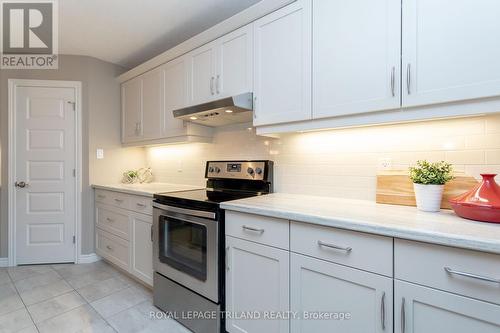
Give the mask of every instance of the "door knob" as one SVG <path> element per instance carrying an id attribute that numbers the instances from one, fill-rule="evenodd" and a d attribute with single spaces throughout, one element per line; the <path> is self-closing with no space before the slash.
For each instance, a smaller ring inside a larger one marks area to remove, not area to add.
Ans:
<path id="1" fill-rule="evenodd" d="M 16 180 L 15 185 L 15 186 L 21 188 L 25 188 L 28 184 L 26 182 L 22 181 L 18 182 Z"/>

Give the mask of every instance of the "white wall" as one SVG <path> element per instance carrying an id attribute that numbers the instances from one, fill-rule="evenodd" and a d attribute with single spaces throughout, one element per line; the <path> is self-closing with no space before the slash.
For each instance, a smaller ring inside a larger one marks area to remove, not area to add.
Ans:
<path id="1" fill-rule="evenodd" d="M 455 168 L 479 178 L 479 172 L 495 172 L 500 174 L 500 115 L 478 117 L 349 129 L 304 133 L 289 134 L 279 139 L 257 137 L 252 132 L 241 126 L 230 129 L 218 130 L 213 144 L 192 144 L 147 148 L 148 163 L 153 169 L 157 181 L 204 185 L 204 164 L 206 160 L 229 159 L 270 159 L 275 161 L 275 192 L 281 192 L 375 200 L 376 178 L 379 160 L 383 158 L 392 158 L 393 168 L 406 170 L 408 166 L 419 159 L 446 160 L 453 163 Z"/>

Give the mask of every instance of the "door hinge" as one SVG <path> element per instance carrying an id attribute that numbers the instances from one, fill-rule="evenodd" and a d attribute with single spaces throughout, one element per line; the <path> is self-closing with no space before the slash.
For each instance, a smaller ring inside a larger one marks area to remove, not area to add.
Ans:
<path id="1" fill-rule="evenodd" d="M 74 111 L 76 111 L 76 102 L 68 101 L 67 103 L 72 105 Z"/>
<path id="2" fill-rule="evenodd" d="M 76 242 L 76 238 L 74 235 L 72 239 L 73 240 L 73 244 L 77 243 Z"/>
<path id="3" fill-rule="evenodd" d="M 73 177 L 76 177 L 76 169 L 73 169 Z"/>

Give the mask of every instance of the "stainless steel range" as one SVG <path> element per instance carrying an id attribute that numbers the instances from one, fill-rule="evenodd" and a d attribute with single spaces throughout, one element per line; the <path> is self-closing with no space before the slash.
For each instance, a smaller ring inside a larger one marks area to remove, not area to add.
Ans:
<path id="1" fill-rule="evenodd" d="M 224 320 L 220 314 L 225 310 L 224 297 L 224 274 L 225 252 L 224 212 L 219 206 L 220 202 L 272 193 L 273 161 L 209 161 L 206 165 L 205 176 L 207 180 L 207 188 L 202 190 L 194 190 L 155 195 L 153 204 L 154 210 L 153 229 L 154 235 L 154 305 L 165 311 L 195 333 L 215 333 L 224 332 Z"/>

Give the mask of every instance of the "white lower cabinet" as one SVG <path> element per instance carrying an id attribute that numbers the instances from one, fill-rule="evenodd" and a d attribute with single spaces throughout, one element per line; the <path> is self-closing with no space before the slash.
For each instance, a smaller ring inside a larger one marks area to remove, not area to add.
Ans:
<path id="1" fill-rule="evenodd" d="M 131 268 L 131 273 L 151 286 L 153 283 L 153 259 L 152 252 L 153 254 L 152 245 L 152 220 L 151 216 L 136 213 L 132 213 L 130 217 L 131 218 L 132 236 L 131 235 L 132 243 L 136 245 L 132 247 Z"/>
<path id="2" fill-rule="evenodd" d="M 289 319 L 269 319 L 263 317 L 268 313 L 286 313 L 289 309 L 289 252 L 284 250 L 239 239 L 226 235 L 226 253 L 227 257 L 226 268 L 226 306 L 229 316 L 226 320 L 226 330 L 230 333 L 289 333 Z M 246 316 L 259 315 L 261 318 L 247 319 L 241 317 Z"/>
<path id="3" fill-rule="evenodd" d="M 299 316 L 291 320 L 291 333 L 329 332 L 355 333 L 360 332 L 367 333 L 392 332 L 393 314 L 393 280 L 386 277 L 309 257 L 292 253 L 290 269 L 290 293 L 291 311 Z"/>
<path id="4" fill-rule="evenodd" d="M 500 306 L 466 297 L 397 280 L 395 282 L 395 333 L 427 333 L 431 332 L 448 333 L 468 333 L 472 332 L 483 333 L 496 333 L 500 332 Z"/>

